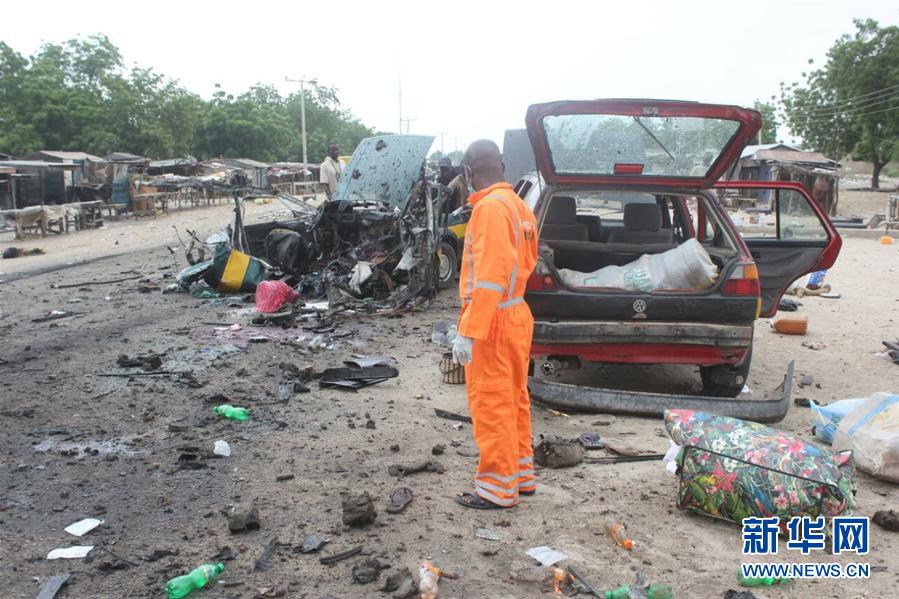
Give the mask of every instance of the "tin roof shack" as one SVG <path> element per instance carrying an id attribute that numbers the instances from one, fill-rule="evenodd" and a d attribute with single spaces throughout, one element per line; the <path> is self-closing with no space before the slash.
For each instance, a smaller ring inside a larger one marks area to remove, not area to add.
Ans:
<path id="1" fill-rule="evenodd" d="M 67 201 L 65 180 L 70 177 L 67 172 L 81 167 L 72 163 L 52 162 L 33 160 L 8 160 L 0 162 L 0 207 L 5 210 L 49 204 L 63 204 Z"/>
<path id="2" fill-rule="evenodd" d="M 65 202 L 77 201 L 81 199 L 79 191 L 85 187 L 97 187 L 107 182 L 109 166 L 108 162 L 102 158 L 83 152 L 46 150 L 41 150 L 24 156 L 26 160 L 73 165 L 77 168 L 66 169 L 66 175 L 63 180 L 65 195 Z M 47 203 L 64 203 L 62 202 L 51 202 Z"/>
<path id="3" fill-rule="evenodd" d="M 191 177 L 200 174 L 202 170 L 196 158 L 190 156 L 180 158 L 175 158 L 163 160 L 153 160 L 148 163 L 147 172 L 150 176 L 167 175 L 176 175 L 184 177 Z"/>
<path id="4" fill-rule="evenodd" d="M 279 162 L 271 165 L 268 175 L 268 180 L 273 189 L 295 195 L 307 195 L 315 192 L 318 186 L 320 168 L 320 164 L 305 164 L 301 162 Z"/>
<path id="5" fill-rule="evenodd" d="M 111 164 L 109 179 L 111 187 L 111 202 L 119 206 L 127 206 L 131 203 L 132 178 L 136 179 L 138 192 L 140 189 L 143 175 L 150 161 L 144 157 L 124 152 L 115 152 L 103 157 Z"/>
<path id="6" fill-rule="evenodd" d="M 835 215 L 838 203 L 839 173 L 840 164 L 818 152 L 808 151 L 786 144 L 765 144 L 748 146 L 744 149 L 738 162 L 738 168 L 731 173 L 731 177 L 746 180 L 791 181 L 802 183 L 829 215 Z M 770 190 L 757 190 L 757 207 L 766 207 L 770 205 Z"/>
<path id="7" fill-rule="evenodd" d="M 270 165 L 247 158 L 220 158 L 218 162 L 244 172 L 248 178 L 252 187 L 263 189 L 269 188 L 268 175 Z"/>

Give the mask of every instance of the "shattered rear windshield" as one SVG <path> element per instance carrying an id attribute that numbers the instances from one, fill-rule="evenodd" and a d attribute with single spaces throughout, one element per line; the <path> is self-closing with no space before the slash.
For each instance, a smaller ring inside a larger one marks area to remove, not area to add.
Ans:
<path id="1" fill-rule="evenodd" d="M 416 180 L 420 177 L 422 165 L 434 140 L 433 136 L 392 135 L 394 136 L 379 136 L 365 139 L 356 148 L 347 167 L 342 174 L 332 199 L 336 201 L 344 200 L 352 202 L 383 202 L 402 208 L 403 203 Z"/>
<path id="2" fill-rule="evenodd" d="M 704 177 L 740 127 L 739 121 L 696 117 L 671 117 L 586 114 L 570 114 L 544 117 L 543 123 L 554 171 L 558 174 L 581 175 L 602 175 L 623 174 L 649 176 Z"/>

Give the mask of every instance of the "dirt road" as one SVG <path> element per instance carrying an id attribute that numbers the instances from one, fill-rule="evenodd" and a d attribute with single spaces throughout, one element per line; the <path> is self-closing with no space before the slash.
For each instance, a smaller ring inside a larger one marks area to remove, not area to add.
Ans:
<path id="1" fill-rule="evenodd" d="M 538 470 L 539 493 L 510 512 L 473 512 L 456 507 L 449 496 L 468 487 L 475 463 L 470 426 L 434 417 L 434 408 L 468 413 L 463 387 L 441 384 L 437 364 L 442 350 L 430 342 L 431 323 L 456 316 L 457 299 L 443 292 L 428 310 L 398 318 L 359 318 L 340 321 L 333 347 L 305 354 L 285 343 L 310 331 L 264 329 L 268 343 L 250 343 L 250 310 L 180 294 L 138 293 L 136 282 L 57 290 L 50 285 L 142 275 L 166 284 L 175 271 L 166 236 L 127 254 L 2 284 L 0 391 L 3 427 L 0 431 L 0 586 L 3 597 L 33 597 L 49 575 L 74 574 L 59 598 L 161 597 L 165 580 L 230 552 L 220 584 L 195 596 L 251 598 L 269 588 L 288 597 L 387 597 L 377 592 L 391 570 L 369 585 L 353 584 L 352 568 L 369 557 L 387 566 L 414 569 L 425 558 L 461 577 L 441 582 L 441 597 L 541 597 L 546 590 L 520 573 L 532 564 L 524 550 L 546 544 L 567 553 L 603 590 L 633 581 L 636 570 L 645 570 L 648 580 L 671 584 L 678 598 L 716 598 L 735 586 L 741 546 L 740 527 L 676 510 L 677 481 L 656 462 Z M 811 319 L 808 337 L 782 337 L 760 320 L 749 387 L 757 394 L 777 386 L 789 360 L 796 360 L 797 372 L 814 376 L 816 386 L 794 390 L 794 395 L 826 401 L 899 389 L 899 368 L 877 354 L 881 340 L 899 338 L 896 284 L 899 248 L 850 238 L 828 279 L 842 299 L 804 298 L 801 310 Z M 755 592 L 757 597 L 889 597 L 899 588 L 899 535 L 871 526 L 871 554 L 864 560 L 818 555 L 782 561 L 866 561 L 877 568 L 868 581 L 804 581 Z M 279 361 L 318 369 L 339 364 L 353 353 L 394 357 L 400 378 L 356 392 L 317 389 L 277 403 L 274 382 Z M 661 419 L 586 415 L 558 416 L 538 406 L 534 410 L 534 431 L 573 436 L 594 429 L 612 442 L 663 452 L 668 446 Z M 341 492 L 369 491 L 379 512 L 374 524 L 359 531 L 341 523 Z M 98 374 L 127 371 L 115 365 L 117 356 L 164 352 L 162 368 L 194 376 L 102 377 Z M 898 488 L 859 473 L 858 514 L 899 507 Z M 620 550 L 600 531 L 605 513 L 616 514 L 644 549 L 637 556 Z M 235 504 L 258 506 L 262 529 L 241 534 L 229 534 L 226 514 Z M 644 369 L 647 387 L 699 385 L 692 369 Z M 445 474 L 423 473 L 399 481 L 388 474 L 388 465 L 433 459 L 446 466 Z M 402 515 L 386 514 L 387 495 L 400 484 L 412 489 L 416 499 Z M 809 410 L 793 406 L 780 428 L 809 437 Z M 84 544 L 96 546 L 86 559 L 46 561 L 50 549 Z M 223 420 L 211 411 L 224 397 L 252 413 L 246 422 Z M 104 524 L 79 540 L 62 529 L 85 517 L 103 518 Z M 318 555 L 295 554 L 305 535 L 313 533 L 331 540 Z M 317 558 L 362 545 L 362 555 L 332 566 L 321 565 Z M 203 459 L 219 438 L 230 443 L 232 457 Z M 272 539 L 278 539 L 268 569 L 257 571 L 253 566 Z M 49 322 L 31 322 L 55 309 L 79 314 Z M 491 528 L 502 540 L 476 538 L 475 528 Z M 826 349 L 807 350 L 802 341 L 823 341 Z M 205 219 L 208 234 L 224 219 Z M 230 323 L 241 323 L 241 331 L 221 330 Z M 435 445 L 445 445 L 444 455 L 432 456 Z"/>

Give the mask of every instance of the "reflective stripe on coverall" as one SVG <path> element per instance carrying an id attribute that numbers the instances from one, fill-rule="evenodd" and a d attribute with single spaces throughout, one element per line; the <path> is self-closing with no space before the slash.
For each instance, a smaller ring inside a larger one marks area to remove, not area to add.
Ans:
<path id="1" fill-rule="evenodd" d="M 466 367 L 466 386 L 475 439 L 480 451 L 477 474 L 474 481 L 475 491 L 481 498 L 502 506 L 517 505 L 519 491 L 535 491 L 529 398 L 527 388 L 527 373 L 534 318 L 523 298 L 528 278 L 535 266 L 537 255 L 536 221 L 533 214 L 507 183 L 498 183 L 472 195 L 469 199 L 474 208 L 467 229 L 460 275 L 460 295 L 463 303 L 457 334 L 473 339 L 472 361 Z"/>

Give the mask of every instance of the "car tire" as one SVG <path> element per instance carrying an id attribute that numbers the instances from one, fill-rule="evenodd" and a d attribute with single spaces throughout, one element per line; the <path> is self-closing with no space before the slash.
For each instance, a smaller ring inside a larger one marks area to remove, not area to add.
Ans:
<path id="1" fill-rule="evenodd" d="M 742 392 L 747 380 L 752 356 L 752 346 L 747 352 L 742 364 L 736 367 L 725 364 L 700 367 L 700 373 L 703 385 L 703 391 L 706 396 L 735 398 Z"/>
<path id="2" fill-rule="evenodd" d="M 441 289 L 446 289 L 452 286 L 455 279 L 455 276 L 458 271 L 458 257 L 455 249 L 451 243 L 447 241 L 440 241 L 437 262 L 438 286 Z"/>

